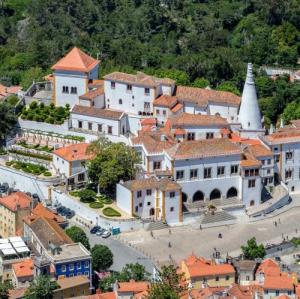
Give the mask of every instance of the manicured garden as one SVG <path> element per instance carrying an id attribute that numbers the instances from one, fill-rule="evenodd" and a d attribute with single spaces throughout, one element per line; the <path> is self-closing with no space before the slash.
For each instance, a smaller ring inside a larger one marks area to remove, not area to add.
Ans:
<path id="1" fill-rule="evenodd" d="M 10 148 L 9 153 L 25 156 L 39 159 L 48 161 L 52 161 L 52 157 L 51 155 L 35 153 L 23 150 L 11 149 Z"/>
<path id="2" fill-rule="evenodd" d="M 24 120 L 28 120 L 40 122 L 45 122 L 51 124 L 63 124 L 65 120 L 69 118 L 70 113 L 69 111 L 70 107 L 68 104 L 64 107 L 57 107 L 52 103 L 48 106 L 47 106 L 43 103 L 39 103 L 34 101 L 28 106 L 30 107 L 25 107 L 22 109 L 21 118 Z"/>
<path id="3" fill-rule="evenodd" d="M 79 190 L 70 191 L 69 194 L 72 196 L 79 198 L 81 202 L 86 203 L 88 204 L 90 208 L 97 209 L 101 209 L 103 208 L 102 212 L 105 216 L 110 217 L 120 217 L 121 215 L 120 213 L 111 207 L 105 207 L 105 205 L 109 205 L 113 203 L 112 199 L 102 193 L 100 196 L 97 196 L 96 192 L 90 189 L 81 189 Z"/>
<path id="4" fill-rule="evenodd" d="M 12 160 L 14 161 L 10 161 L 6 162 L 6 166 L 12 167 L 15 169 L 20 170 L 26 173 L 37 175 L 43 175 L 48 177 L 52 176 L 51 172 L 45 167 L 44 166 L 31 163 L 22 162 Z"/>
<path id="5" fill-rule="evenodd" d="M 54 149 L 54 147 L 50 147 L 46 145 L 42 145 L 38 144 L 32 145 L 26 143 L 26 141 L 19 141 L 21 142 L 17 143 L 18 145 L 28 149 L 32 149 L 40 151 L 45 151 L 43 152 L 51 153 Z"/>

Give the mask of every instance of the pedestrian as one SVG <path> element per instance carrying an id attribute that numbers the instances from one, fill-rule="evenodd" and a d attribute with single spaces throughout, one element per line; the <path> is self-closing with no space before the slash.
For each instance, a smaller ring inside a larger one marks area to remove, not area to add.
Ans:
<path id="1" fill-rule="evenodd" d="M 171 229 L 169 229 L 169 235 L 171 235 Z"/>
<path id="2" fill-rule="evenodd" d="M 152 230 L 150 231 L 151 237 L 153 237 L 153 233 Z"/>
<path id="3" fill-rule="evenodd" d="M 171 248 L 171 242 L 169 242 L 168 245 L 169 248 Z"/>
<path id="4" fill-rule="evenodd" d="M 274 225 L 275 223 L 275 227 L 277 227 L 277 222 L 275 220 Z"/>
<path id="5" fill-rule="evenodd" d="M 295 233 L 297 234 L 297 229 L 295 229 Z"/>
<path id="6" fill-rule="evenodd" d="M 200 223 L 200 230 L 202 230 L 202 225 Z"/>

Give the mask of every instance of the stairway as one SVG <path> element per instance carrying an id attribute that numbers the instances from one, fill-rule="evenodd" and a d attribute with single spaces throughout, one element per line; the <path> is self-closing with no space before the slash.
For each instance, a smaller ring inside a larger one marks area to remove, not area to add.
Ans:
<path id="1" fill-rule="evenodd" d="M 213 214 L 209 214 L 205 215 L 201 222 L 203 224 L 208 224 L 212 223 L 228 221 L 232 220 L 236 220 L 237 218 L 224 211 L 217 211 L 212 215 Z"/>
<path id="2" fill-rule="evenodd" d="M 166 228 L 168 228 L 168 224 L 161 221 L 154 221 L 156 222 L 151 222 L 148 227 L 147 230 L 149 231 L 158 230 Z"/>

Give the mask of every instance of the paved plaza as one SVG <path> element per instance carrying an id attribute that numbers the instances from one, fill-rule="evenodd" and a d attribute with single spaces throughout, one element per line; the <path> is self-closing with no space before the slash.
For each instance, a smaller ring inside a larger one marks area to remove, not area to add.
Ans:
<path id="1" fill-rule="evenodd" d="M 153 238 L 149 231 L 142 230 L 133 232 L 123 233 L 119 236 L 121 242 L 125 243 L 139 250 L 145 255 L 150 256 L 158 265 L 168 263 L 170 259 L 177 262 L 186 257 L 191 253 L 208 258 L 211 257 L 215 247 L 224 256 L 228 253 L 234 255 L 240 254 L 240 246 L 246 243 L 249 238 L 256 237 L 258 242 L 269 243 L 274 243 L 282 241 L 282 236 L 289 239 L 296 235 L 296 228 L 298 237 L 300 234 L 300 207 L 294 207 L 277 216 L 252 223 L 240 223 L 233 225 L 208 228 L 200 230 L 200 224 L 196 223 L 192 225 L 159 230 L 153 232 Z M 218 238 L 219 232 L 224 237 Z M 279 225 L 274 225 L 275 220 Z"/>

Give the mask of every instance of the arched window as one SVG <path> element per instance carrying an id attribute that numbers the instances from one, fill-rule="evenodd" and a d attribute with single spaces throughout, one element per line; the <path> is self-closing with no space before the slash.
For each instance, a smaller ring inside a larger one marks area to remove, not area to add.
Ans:
<path id="1" fill-rule="evenodd" d="M 255 201 L 253 200 L 250 201 L 250 206 L 254 206 L 255 205 Z"/>
<path id="2" fill-rule="evenodd" d="M 210 200 L 219 199 L 221 198 L 221 193 L 218 189 L 214 189 L 210 194 Z"/>
<path id="3" fill-rule="evenodd" d="M 227 196 L 225 197 L 230 198 L 237 197 L 238 193 L 237 189 L 235 187 L 231 187 L 227 192 Z"/>
<path id="4" fill-rule="evenodd" d="M 203 201 L 204 199 L 204 195 L 202 191 L 197 191 L 193 196 L 193 202 L 199 201 Z"/>

